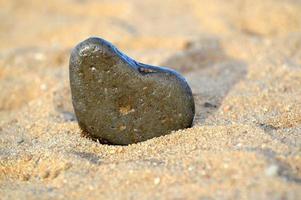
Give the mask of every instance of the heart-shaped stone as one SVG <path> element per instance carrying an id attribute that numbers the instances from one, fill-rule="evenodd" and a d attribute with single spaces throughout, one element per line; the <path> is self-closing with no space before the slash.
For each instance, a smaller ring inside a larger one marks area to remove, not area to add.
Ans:
<path id="1" fill-rule="evenodd" d="M 183 129 L 191 126 L 193 121 L 195 111 L 193 98 L 191 90 L 184 78 L 176 72 L 167 68 L 151 66 L 137 62 L 119 51 L 117 48 L 110 43 L 100 38 L 89 38 L 76 46 L 71 53 L 70 64 L 70 79 L 72 98 L 74 109 L 79 125 L 87 134 L 93 138 L 113 144 L 129 144 L 138 142 L 170 133 L 173 130 Z"/>

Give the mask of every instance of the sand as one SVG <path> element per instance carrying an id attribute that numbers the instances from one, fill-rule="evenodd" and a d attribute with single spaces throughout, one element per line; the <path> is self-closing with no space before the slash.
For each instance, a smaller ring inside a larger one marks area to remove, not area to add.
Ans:
<path id="1" fill-rule="evenodd" d="M 0 192 L 1 199 L 300 199 L 301 193 L 301 2 L 296 0 L 252 0 L 246 1 L 200 0 L 131 0 L 127 1 L 107 0 L 100 1 L 88 0 L 57 0 L 49 1 L 1 0 L 0 5 Z M 168 66 L 181 72 L 192 87 L 196 105 L 196 116 L 192 128 L 176 131 L 168 135 L 128 146 L 113 146 L 101 144 L 83 137 L 73 114 L 68 79 L 68 58 L 73 46 L 89 36 L 98 36 L 110 41 L 136 60 L 150 64 Z"/>

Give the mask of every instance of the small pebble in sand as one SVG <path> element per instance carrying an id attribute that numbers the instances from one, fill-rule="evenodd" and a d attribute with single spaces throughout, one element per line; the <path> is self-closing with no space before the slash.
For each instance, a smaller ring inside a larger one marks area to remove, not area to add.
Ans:
<path id="1" fill-rule="evenodd" d="M 213 103 L 205 102 L 204 105 L 204 107 L 209 108 L 217 108 L 217 105 L 211 104 Z"/>
<path id="2" fill-rule="evenodd" d="M 274 165 L 270 165 L 270 166 L 266 168 L 265 173 L 266 175 L 272 177 L 278 175 L 279 167 L 277 165 L 273 164 Z"/>
<path id="3" fill-rule="evenodd" d="M 24 139 L 22 138 L 17 138 L 16 142 L 18 143 L 16 144 L 20 144 L 24 142 Z"/>
<path id="4" fill-rule="evenodd" d="M 156 185 L 160 184 L 161 181 L 159 177 L 156 177 L 154 180 L 154 184 Z"/>
<path id="5" fill-rule="evenodd" d="M 167 68 L 151 66 L 137 62 L 119 51 L 117 48 L 110 43 L 100 38 L 89 38 L 79 44 L 73 49 L 70 60 L 70 80 L 73 105 L 78 122 L 81 128 L 93 138 L 113 144 L 128 144 L 135 143 L 170 133 L 171 131 L 190 127 L 193 121 L 195 110 L 194 105 L 194 101 L 190 87 L 182 76 L 176 72 Z"/>

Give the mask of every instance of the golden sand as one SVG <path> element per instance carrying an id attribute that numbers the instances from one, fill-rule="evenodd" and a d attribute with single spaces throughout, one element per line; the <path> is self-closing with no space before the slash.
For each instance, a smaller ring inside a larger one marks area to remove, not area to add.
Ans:
<path id="1" fill-rule="evenodd" d="M 232 0 L 228 1 L 220 0 L 131 0 L 127 1 L 107 0 L 102 1 L 86 0 L 56 0 L 50 1 L 30 0 L 0 0 L 0 174 L 0 199 L 300 199 L 301 195 L 301 2 L 296 0 Z M 89 36 L 98 36 L 110 41 L 137 60 L 150 64 L 165 65 L 178 70 L 185 76 L 192 88 L 196 104 L 196 116 L 193 128 L 174 132 L 166 136 L 127 146 L 114 146 L 104 145 L 83 137 L 73 115 L 68 79 L 68 61 L 71 47 Z"/>

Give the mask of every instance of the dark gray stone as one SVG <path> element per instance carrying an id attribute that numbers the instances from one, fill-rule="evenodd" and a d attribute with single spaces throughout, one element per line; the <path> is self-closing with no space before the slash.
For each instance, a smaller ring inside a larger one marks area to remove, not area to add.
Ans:
<path id="1" fill-rule="evenodd" d="M 76 46 L 71 53 L 70 64 L 70 79 L 72 98 L 74 109 L 79 125 L 83 131 L 93 138 L 113 144 L 129 144 L 138 142 L 170 133 L 173 130 L 183 129 L 191 126 L 193 121 L 195 111 L 193 98 L 191 90 L 184 78 L 176 72 L 167 68 L 151 66 L 137 62 L 119 51 L 117 48 L 110 43 L 100 38 L 89 38 Z"/>

